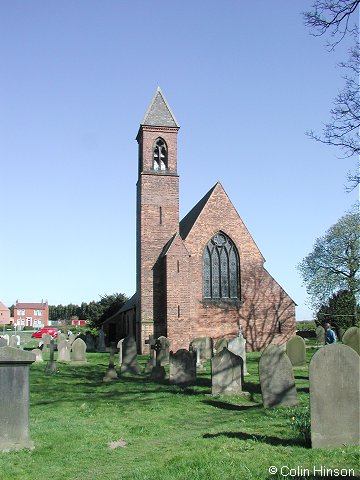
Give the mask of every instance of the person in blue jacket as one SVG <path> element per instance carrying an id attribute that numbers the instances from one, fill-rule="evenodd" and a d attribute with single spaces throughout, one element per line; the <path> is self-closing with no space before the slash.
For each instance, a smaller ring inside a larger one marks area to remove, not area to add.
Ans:
<path id="1" fill-rule="evenodd" d="M 325 345 L 328 344 L 335 344 L 336 342 L 336 335 L 334 331 L 332 330 L 331 325 L 330 323 L 326 323 L 325 326 Z"/>

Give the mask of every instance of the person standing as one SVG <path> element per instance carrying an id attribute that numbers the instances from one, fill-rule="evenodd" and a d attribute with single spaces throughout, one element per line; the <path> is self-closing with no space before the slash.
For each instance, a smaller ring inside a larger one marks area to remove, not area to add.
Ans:
<path id="1" fill-rule="evenodd" d="M 331 325 L 330 323 L 325 323 L 325 345 L 330 344 L 335 344 L 337 340 L 336 337 L 334 330 L 332 330 Z"/>

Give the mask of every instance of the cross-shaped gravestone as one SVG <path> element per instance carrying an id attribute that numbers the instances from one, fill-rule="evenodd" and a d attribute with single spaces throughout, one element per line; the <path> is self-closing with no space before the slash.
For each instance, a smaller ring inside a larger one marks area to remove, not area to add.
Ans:
<path id="1" fill-rule="evenodd" d="M 50 373 L 56 373 L 56 369 L 57 369 L 56 363 L 54 357 L 55 345 L 53 337 L 50 341 L 50 359 L 46 366 L 45 371 L 45 372 Z"/>

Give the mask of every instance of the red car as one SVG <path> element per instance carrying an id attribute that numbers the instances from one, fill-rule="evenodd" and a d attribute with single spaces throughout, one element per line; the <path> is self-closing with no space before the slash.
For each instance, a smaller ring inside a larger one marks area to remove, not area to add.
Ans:
<path id="1" fill-rule="evenodd" d="M 42 338 L 42 335 L 46 333 L 51 335 L 54 339 L 55 338 L 58 336 L 58 329 L 56 328 L 49 327 L 45 327 L 35 332 L 30 336 L 33 338 Z"/>

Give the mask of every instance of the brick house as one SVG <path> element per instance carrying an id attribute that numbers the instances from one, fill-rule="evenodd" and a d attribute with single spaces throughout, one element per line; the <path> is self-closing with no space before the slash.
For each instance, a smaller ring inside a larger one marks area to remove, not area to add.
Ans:
<path id="1" fill-rule="evenodd" d="M 215 340 L 224 336 L 237 336 L 240 325 L 250 351 L 262 350 L 270 343 L 282 343 L 295 332 L 295 303 L 264 267 L 265 260 L 219 181 L 213 186 L 179 223 L 179 177 L 177 173 L 177 137 L 179 126 L 160 88 L 158 88 L 140 126 L 137 138 L 139 153 L 137 192 L 137 291 L 121 310 L 104 324 L 111 340 L 116 340 L 128 334 L 135 334 L 139 352 L 144 353 L 148 350 L 145 342 L 150 334 L 167 336 L 173 351 L 188 347 L 191 340 L 197 337 L 210 336 Z"/>
<path id="2" fill-rule="evenodd" d="M 0 324 L 3 325 L 10 324 L 11 320 L 12 320 L 10 316 L 10 312 L 9 308 L 5 306 L 1 301 L 0 304 Z"/>
<path id="3" fill-rule="evenodd" d="M 20 327 L 29 326 L 36 328 L 44 327 L 49 325 L 49 313 L 48 302 L 34 303 L 22 303 L 17 300 L 14 309 L 14 324 L 20 326 Z"/>

